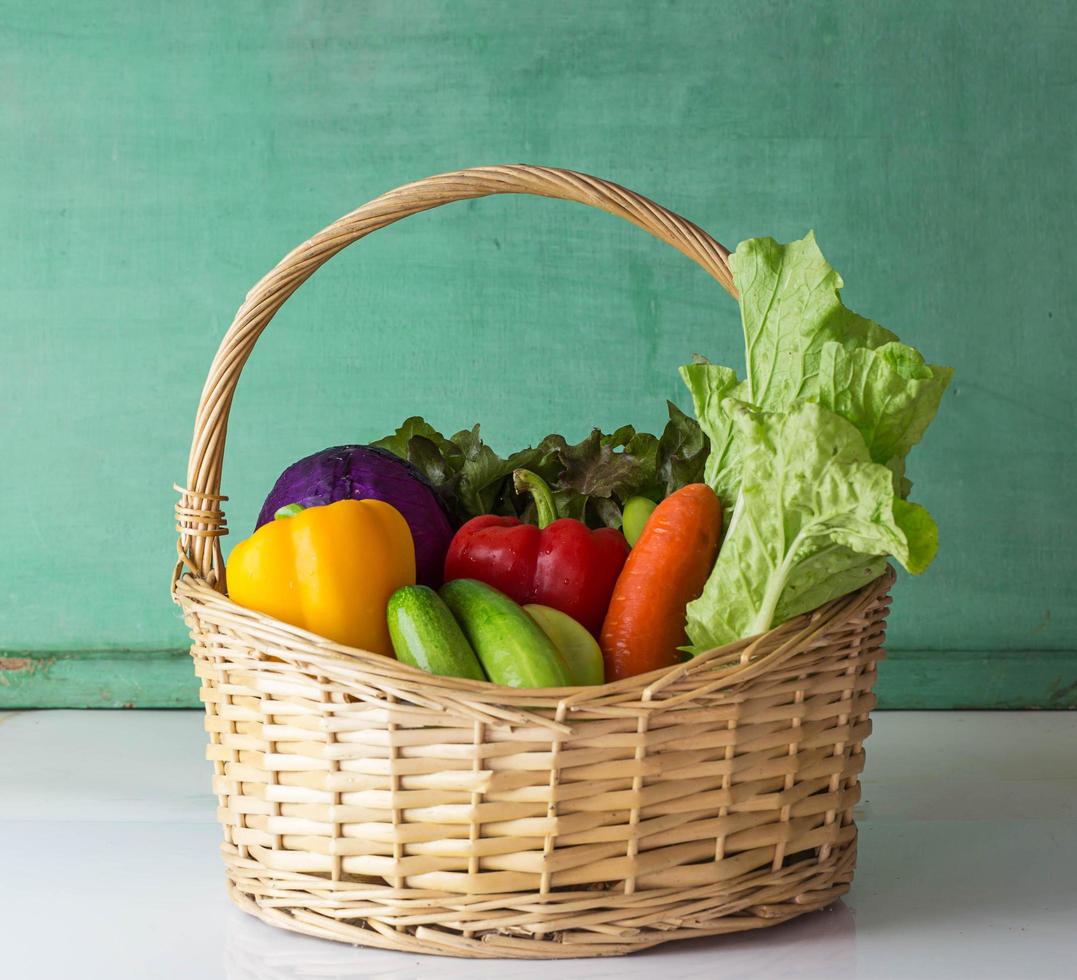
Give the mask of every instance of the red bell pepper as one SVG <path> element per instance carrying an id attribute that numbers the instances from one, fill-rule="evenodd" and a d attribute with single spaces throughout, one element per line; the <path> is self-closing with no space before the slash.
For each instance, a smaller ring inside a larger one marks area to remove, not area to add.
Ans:
<path id="1" fill-rule="evenodd" d="M 535 501 L 539 526 L 523 523 L 515 517 L 484 515 L 469 520 L 458 531 L 450 544 L 445 563 L 445 581 L 467 577 L 487 583 L 521 604 L 537 603 L 563 611 L 596 635 L 601 628 L 613 589 L 630 548 L 621 532 L 611 528 L 592 530 L 582 522 L 571 518 L 558 518 L 550 489 L 537 475 L 522 469 L 513 474 L 517 490 L 531 492 Z"/>

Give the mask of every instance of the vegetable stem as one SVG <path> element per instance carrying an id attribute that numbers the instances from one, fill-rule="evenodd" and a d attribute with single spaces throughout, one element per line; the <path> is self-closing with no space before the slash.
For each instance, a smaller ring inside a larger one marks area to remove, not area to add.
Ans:
<path id="1" fill-rule="evenodd" d="M 530 493 L 535 503 L 538 527 L 542 530 L 558 518 L 555 501 L 548 485 L 540 476 L 527 469 L 516 469 L 513 473 L 513 481 L 516 491 L 520 493 Z"/>
<path id="2" fill-rule="evenodd" d="M 283 519 L 295 516 L 307 508 L 303 505 L 294 501 L 277 509 L 274 514 L 274 520 Z"/>
<path id="3" fill-rule="evenodd" d="M 787 548 L 782 562 L 777 571 L 771 575 L 758 612 L 747 635 L 757 635 L 768 631 L 771 627 L 776 609 L 795 562 L 796 555 L 803 541 L 804 535 L 802 530 Z"/>

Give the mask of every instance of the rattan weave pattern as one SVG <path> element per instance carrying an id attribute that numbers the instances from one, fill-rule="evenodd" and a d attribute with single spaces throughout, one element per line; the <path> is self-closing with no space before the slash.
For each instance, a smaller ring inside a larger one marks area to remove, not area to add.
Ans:
<path id="1" fill-rule="evenodd" d="M 732 292 L 724 249 L 690 223 L 622 188 L 580 174 L 531 167 L 497 167 L 445 175 L 397 189 L 345 217 L 288 255 L 249 295 L 220 347 L 201 397 L 187 482 L 177 509 L 180 559 L 172 585 L 189 627 L 205 713 L 231 895 L 242 908 L 284 928 L 354 943 L 411 951 L 482 957 L 573 957 L 624 953 L 668 940 L 757 928 L 826 906 L 847 889 L 855 866 L 856 831 L 853 817 L 893 574 L 757 638 L 738 642 L 664 671 L 590 688 L 530 691 L 428 675 L 390 659 L 346 648 L 235 605 L 223 594 L 221 465 L 229 407 L 242 364 L 273 313 L 318 266 L 350 242 L 399 218 L 451 201 L 493 193 L 532 193 L 580 201 L 626 217 L 691 256 Z"/>

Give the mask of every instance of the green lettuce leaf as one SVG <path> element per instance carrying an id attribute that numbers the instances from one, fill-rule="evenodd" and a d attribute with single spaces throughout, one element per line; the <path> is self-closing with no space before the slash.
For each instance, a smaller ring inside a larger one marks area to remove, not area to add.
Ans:
<path id="1" fill-rule="evenodd" d="M 746 385 L 739 381 L 733 369 L 711 363 L 699 357 L 695 362 L 680 368 L 680 373 L 692 397 L 695 412 L 701 429 L 709 440 L 710 450 L 703 469 L 703 480 L 714 490 L 722 505 L 724 523 L 728 525 L 740 486 L 741 468 L 740 452 L 736 437 L 736 427 L 731 416 L 724 406 L 729 398 L 744 399 Z"/>
<path id="2" fill-rule="evenodd" d="M 549 435 L 536 447 L 537 458 L 532 468 L 550 483 L 559 515 L 583 520 L 591 526 L 621 527 L 623 506 L 631 496 L 641 495 L 659 500 L 680 487 L 700 479 L 709 450 L 709 444 L 698 423 L 671 403 L 667 403 L 669 419 L 660 438 L 625 425 L 609 435 L 595 429 L 581 443 L 570 444 L 560 435 Z M 532 511 L 529 505 L 523 512 L 526 519 L 531 519 Z"/>
<path id="3" fill-rule="evenodd" d="M 802 562 L 797 578 L 789 583 L 778 602 L 772 625 L 778 625 L 802 613 L 810 611 L 834 599 L 855 591 L 879 577 L 887 568 L 887 556 L 865 556 L 839 544 L 832 549 L 807 558 Z"/>
<path id="4" fill-rule="evenodd" d="M 741 489 L 719 556 L 702 595 L 687 606 L 687 630 L 695 653 L 767 630 L 785 618 L 865 583 L 885 567 L 882 556 L 892 555 L 914 575 L 922 571 L 936 554 L 937 529 L 925 509 L 902 500 L 895 491 L 890 470 L 872 461 L 862 435 L 851 423 L 819 405 L 804 402 L 785 413 L 764 413 L 730 399 L 725 407 L 735 424 L 743 462 Z"/>
<path id="5" fill-rule="evenodd" d="M 703 476 L 723 502 L 727 541 L 733 542 L 744 499 L 753 500 L 751 493 L 742 496 L 742 473 L 747 473 L 744 411 L 789 413 L 806 403 L 816 403 L 853 426 L 861 439 L 865 460 L 887 469 L 898 499 L 891 509 L 894 521 L 918 542 L 934 541 L 935 525 L 924 510 L 903 504 L 912 486 L 905 475 L 906 457 L 935 415 L 952 374 L 951 369 L 927 364 L 914 348 L 901 344 L 891 332 L 844 307 L 840 295 L 842 280 L 823 257 L 812 235 L 784 246 L 767 237 L 742 243 L 730 260 L 740 300 L 746 347 L 746 377 L 739 382 L 735 371 L 699 359 L 681 369 L 701 426 L 713 446 Z M 789 577 L 778 593 L 766 595 L 771 626 L 862 586 L 883 571 L 890 548 L 845 542 L 834 524 L 827 547 L 797 559 L 797 573 Z M 697 605 L 697 633 L 709 640 L 736 638 L 735 628 L 746 630 L 756 622 L 734 608 L 723 626 L 714 607 L 707 614 Z M 767 570 L 745 566 L 739 570 L 742 607 L 745 603 L 746 583 Z M 784 525 L 769 529 L 789 541 Z M 716 624 L 708 633 L 708 618 Z"/>
<path id="6" fill-rule="evenodd" d="M 740 308 L 746 348 L 746 388 L 744 400 L 766 411 L 783 411 L 799 399 L 815 400 L 823 345 L 832 341 L 847 349 L 874 348 L 898 339 L 894 334 L 845 307 L 839 295 L 844 282 L 821 254 L 811 231 L 804 239 L 783 245 L 770 238 L 753 239 L 740 244 L 729 262 L 740 297 Z"/>
<path id="7" fill-rule="evenodd" d="M 444 436 L 422 418 L 415 416 L 407 419 L 390 435 L 371 443 L 372 446 L 388 451 L 402 459 L 408 459 L 410 442 L 413 437 L 418 436 L 427 440 L 440 450 L 447 441 Z"/>
<path id="8" fill-rule="evenodd" d="M 479 425 L 446 437 L 420 417 L 408 418 L 393 434 L 371 444 L 410 462 L 430 483 L 458 522 L 463 523 L 471 517 L 486 513 L 514 513 L 511 485 L 511 474 L 517 467 L 528 467 L 534 460 L 535 450 L 528 449 L 503 459 L 482 440 Z"/>
<path id="9" fill-rule="evenodd" d="M 656 474 L 658 485 L 658 496 L 663 497 L 686 485 L 703 481 L 706 462 L 710 454 L 709 439 L 695 419 L 681 411 L 674 403 L 667 401 L 668 421 L 658 442 L 656 456 Z"/>
<path id="10" fill-rule="evenodd" d="M 730 396 L 767 411 L 785 411 L 798 401 L 820 402 L 855 425 L 866 438 L 874 461 L 889 465 L 906 496 L 910 485 L 904 478 L 904 457 L 921 436 L 937 410 L 952 370 L 927 364 L 915 349 L 899 343 L 890 331 L 844 307 L 840 297 L 841 278 L 822 256 L 813 235 L 784 246 L 767 237 L 742 243 L 730 260 L 739 291 L 745 337 L 747 377 L 739 382 L 735 371 L 699 358 L 680 372 L 691 394 L 697 417 L 713 448 L 703 476 L 722 501 L 727 523 L 738 494 L 741 464 L 736 427 L 722 405 Z"/>
<path id="11" fill-rule="evenodd" d="M 497 512 L 507 490 L 507 486 L 515 469 L 526 466 L 531 456 L 530 450 L 514 453 L 504 460 L 482 440 L 479 433 L 480 428 L 477 423 L 472 429 L 459 432 L 449 438 L 450 443 L 458 449 L 462 456 L 459 472 L 458 492 L 464 507 L 469 515 Z"/>
<path id="12" fill-rule="evenodd" d="M 904 460 L 909 451 L 920 440 L 936 413 L 953 374 L 950 368 L 927 364 L 919 352 L 903 343 L 891 342 L 874 349 L 862 348 L 848 349 L 835 342 L 827 342 L 821 347 L 816 401 L 853 424 L 863 436 L 872 460 L 890 466 L 905 497 L 910 486 L 904 478 Z"/>
<path id="13" fill-rule="evenodd" d="M 559 515 L 583 520 L 593 527 L 621 527 L 623 505 L 631 496 L 644 495 L 658 500 L 684 485 L 701 479 L 710 444 L 695 419 L 668 403 L 669 419 L 660 437 L 625 425 L 608 434 L 595 429 L 579 443 L 571 444 L 561 435 L 551 434 L 537 444 L 502 459 L 481 437 L 479 425 L 447 437 L 419 417 L 408 418 L 394 433 L 372 444 L 410 462 L 429 481 L 459 523 L 480 514 L 499 513 L 534 520 L 533 503 L 529 495 L 517 495 L 512 484 L 512 472 L 519 467 L 534 471 L 550 484 Z"/>

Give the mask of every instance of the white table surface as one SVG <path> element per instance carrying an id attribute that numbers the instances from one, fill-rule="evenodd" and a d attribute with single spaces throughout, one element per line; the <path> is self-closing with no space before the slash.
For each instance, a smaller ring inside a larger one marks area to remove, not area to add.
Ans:
<path id="1" fill-rule="evenodd" d="M 1077 713 L 876 713 L 858 821 L 861 829 L 859 866 L 853 891 L 835 907 L 781 926 L 742 935 L 675 943 L 625 959 L 546 962 L 456 960 L 361 949 L 286 933 L 239 912 L 226 900 L 201 722 L 198 712 L 40 712 L 0 713 L 0 975 L 12 978 L 228 978 L 232 980 L 391 978 L 586 978 L 786 978 L 965 978 L 1077 978 Z"/>

